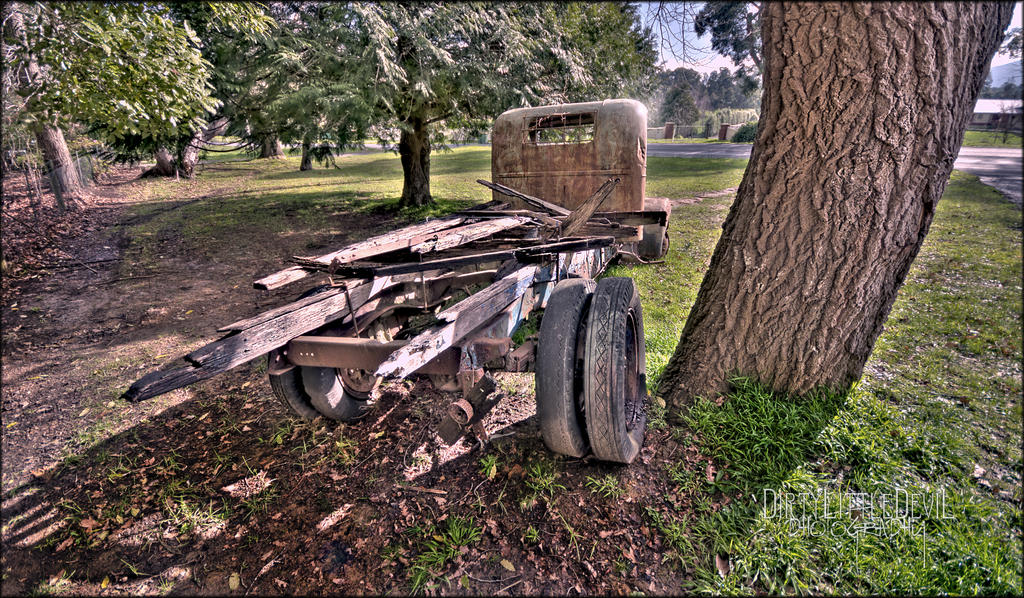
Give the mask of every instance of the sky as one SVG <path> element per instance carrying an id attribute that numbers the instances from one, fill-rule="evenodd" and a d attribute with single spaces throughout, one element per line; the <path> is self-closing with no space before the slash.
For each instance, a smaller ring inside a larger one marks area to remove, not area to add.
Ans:
<path id="1" fill-rule="evenodd" d="M 710 35 L 699 37 L 692 31 L 692 24 L 685 33 L 685 37 L 691 48 L 692 54 L 689 61 L 684 61 L 672 55 L 667 43 L 663 42 L 660 49 L 663 65 L 666 70 L 672 70 L 682 65 L 702 73 L 714 72 L 723 67 L 734 71 L 735 67 L 730 59 L 711 50 Z M 1016 2 L 1014 11 L 1009 28 L 1022 27 L 1022 6 L 1024 2 Z M 642 3 L 641 13 L 648 24 L 658 6 L 657 2 Z M 1020 59 L 1013 59 L 1009 55 L 996 53 L 992 61 L 992 66 L 998 66 L 1012 62 Z M 657 40 L 661 39 L 658 27 L 652 25 Z"/>

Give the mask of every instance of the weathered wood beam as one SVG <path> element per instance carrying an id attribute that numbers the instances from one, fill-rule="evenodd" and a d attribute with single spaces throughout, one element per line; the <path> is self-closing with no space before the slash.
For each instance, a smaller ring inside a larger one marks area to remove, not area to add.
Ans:
<path id="1" fill-rule="evenodd" d="M 430 329 L 411 339 L 409 343 L 394 353 L 377 368 L 376 375 L 381 376 L 393 376 L 404 377 L 422 367 L 477 328 L 486 323 L 502 310 L 529 290 L 538 270 L 537 266 L 525 266 L 439 314 L 439 318 L 447 320 L 447 324 Z"/>
<path id="2" fill-rule="evenodd" d="M 500 184 L 487 181 L 479 178 L 476 182 L 507 196 L 519 199 L 534 207 L 557 216 L 568 216 L 570 211 L 562 207 L 544 200 L 515 190 Z"/>
<path id="3" fill-rule="evenodd" d="M 201 380 L 207 379 L 251 360 L 284 345 L 291 339 L 350 314 L 349 297 L 356 306 L 365 303 L 374 285 L 367 282 L 350 287 L 347 292 L 336 294 L 327 294 L 319 300 L 208 344 L 184 357 L 193 367 L 151 373 L 134 383 L 123 395 L 126 400 L 138 401 L 153 397 Z"/>
<path id="4" fill-rule="evenodd" d="M 425 253 L 433 251 L 441 251 L 491 236 L 497 233 L 531 223 L 529 218 L 514 216 L 479 222 L 457 227 L 439 232 L 430 239 L 409 247 L 413 253 Z"/>
<path id="5" fill-rule="evenodd" d="M 358 278 L 370 278 L 415 272 L 427 269 L 451 268 L 466 265 L 508 260 L 514 258 L 522 261 L 538 255 L 576 251 L 609 246 L 616 242 L 615 236 L 603 236 L 536 245 L 529 247 L 485 252 L 415 263 L 387 264 L 361 263 L 351 263 L 338 267 L 336 271 L 340 275 Z"/>
<path id="6" fill-rule="evenodd" d="M 620 181 L 619 177 L 608 180 L 599 187 L 599 189 L 563 219 L 560 234 L 563 237 L 571 237 L 582 226 L 587 222 L 602 203 L 613 191 Z"/>
<path id="7" fill-rule="evenodd" d="M 457 216 L 432 220 L 424 223 L 406 227 L 361 241 L 324 255 L 312 257 L 294 256 L 297 261 L 328 265 L 336 260 L 339 264 L 367 258 L 402 249 L 427 241 L 438 232 L 461 224 L 466 221 L 466 217 Z M 312 272 L 304 263 L 277 272 L 255 281 L 253 286 L 258 289 L 269 290 L 281 287 L 306 277 Z"/>

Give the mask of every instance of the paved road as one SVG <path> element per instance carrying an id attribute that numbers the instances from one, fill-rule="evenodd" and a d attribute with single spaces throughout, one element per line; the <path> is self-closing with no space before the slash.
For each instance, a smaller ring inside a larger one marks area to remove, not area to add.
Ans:
<path id="1" fill-rule="evenodd" d="M 1022 189 L 1022 150 L 1014 148 L 994 148 L 962 147 L 955 164 L 955 168 L 969 172 L 980 177 L 983 183 L 996 187 L 1011 199 L 1016 205 L 1021 205 Z M 649 143 L 648 148 L 648 156 L 735 158 L 748 158 L 752 146 L 748 144 L 714 143 L 679 144 L 657 143 Z"/>

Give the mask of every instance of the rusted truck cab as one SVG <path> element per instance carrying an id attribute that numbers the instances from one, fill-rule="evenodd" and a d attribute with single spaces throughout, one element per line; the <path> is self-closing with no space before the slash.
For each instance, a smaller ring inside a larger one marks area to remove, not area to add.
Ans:
<path id="1" fill-rule="evenodd" d="M 666 223 L 670 206 L 663 200 L 645 200 L 647 139 L 647 108 L 639 101 L 628 99 L 613 99 L 597 102 L 575 103 L 509 110 L 500 115 L 494 123 L 492 142 L 492 180 L 523 193 L 540 198 L 570 210 L 575 209 L 612 176 L 621 181 L 599 209 L 605 212 L 634 212 L 647 211 L 666 212 L 662 221 Z M 638 253 L 644 258 L 661 257 L 667 250 L 667 226 L 659 223 L 643 226 L 643 237 L 638 244 Z M 495 191 L 494 199 L 503 198 Z"/>

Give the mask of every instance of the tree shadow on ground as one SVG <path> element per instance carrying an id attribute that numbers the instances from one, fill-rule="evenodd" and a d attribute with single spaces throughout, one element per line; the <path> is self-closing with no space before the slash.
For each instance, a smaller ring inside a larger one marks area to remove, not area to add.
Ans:
<path id="1" fill-rule="evenodd" d="M 124 592 L 226 593 L 232 589 L 231 574 L 238 573 L 245 589 L 259 593 L 301 593 L 323 587 L 364 588 L 404 587 L 404 567 L 398 560 L 381 569 L 381 552 L 406 544 L 400 529 L 439 523 L 447 512 L 468 512 L 489 501 L 466 484 L 467 475 L 478 482 L 479 447 L 469 439 L 446 448 L 432 432 L 446 405 L 445 395 L 423 382 L 392 385 L 382 392 L 373 411 L 362 421 L 344 424 L 319 420 L 311 423 L 291 418 L 270 394 L 260 367 L 244 366 L 230 374 L 183 391 L 190 398 L 65 460 L 48 472 L 37 472 L 31 481 L 3 494 L 5 594 L 48 589 L 49 580 L 74 582 L 78 591 L 91 592 L 109 582 Z M 513 435 L 496 441 L 489 451 L 519 453 L 522 430 L 534 429 L 529 410 L 491 419 L 492 432 Z"/>

